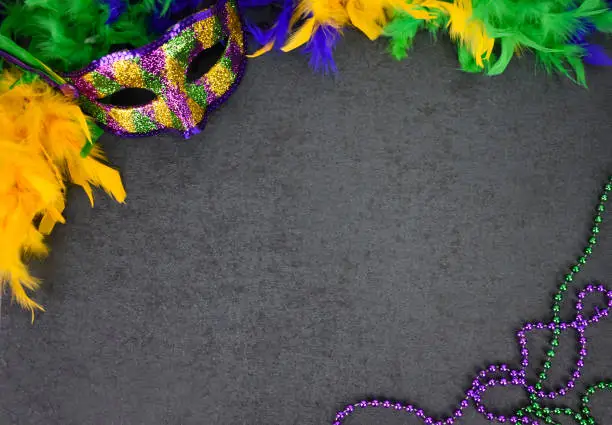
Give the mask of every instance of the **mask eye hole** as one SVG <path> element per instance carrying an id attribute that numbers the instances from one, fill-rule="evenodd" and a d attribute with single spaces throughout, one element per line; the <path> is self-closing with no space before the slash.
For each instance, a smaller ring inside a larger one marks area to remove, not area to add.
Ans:
<path id="1" fill-rule="evenodd" d="M 199 79 L 212 68 L 215 64 L 219 62 L 225 52 L 226 46 L 226 40 L 221 40 L 210 48 L 204 50 L 196 55 L 191 61 L 186 73 L 186 78 L 187 82 L 192 83 Z"/>
<path id="2" fill-rule="evenodd" d="M 157 95 L 148 89 L 140 88 L 124 88 L 110 95 L 104 97 L 98 100 L 102 104 L 120 107 L 137 107 L 149 104 L 158 97 Z"/>

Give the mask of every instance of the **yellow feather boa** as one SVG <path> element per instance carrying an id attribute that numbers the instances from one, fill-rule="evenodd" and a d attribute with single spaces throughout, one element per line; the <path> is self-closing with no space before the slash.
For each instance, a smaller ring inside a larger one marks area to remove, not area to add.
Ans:
<path id="1" fill-rule="evenodd" d="M 79 107 L 69 99 L 40 80 L 29 83 L 18 82 L 21 74 L 5 70 L 0 77 L 0 288 L 9 285 L 13 297 L 20 306 L 31 311 L 43 310 L 42 306 L 31 299 L 27 291 L 35 290 L 40 282 L 29 273 L 23 257 L 27 254 L 43 256 L 48 252 L 43 239 L 53 228 L 56 223 L 64 223 L 63 212 L 65 200 L 65 179 L 84 188 L 93 206 L 92 185 L 101 187 L 119 202 L 124 202 L 126 194 L 118 172 L 100 162 L 103 158 L 102 152 L 95 146 L 87 157 L 81 156 L 81 149 L 92 138 L 88 125 L 90 118 L 85 116 Z M 33 221 L 40 218 L 38 226 Z"/>

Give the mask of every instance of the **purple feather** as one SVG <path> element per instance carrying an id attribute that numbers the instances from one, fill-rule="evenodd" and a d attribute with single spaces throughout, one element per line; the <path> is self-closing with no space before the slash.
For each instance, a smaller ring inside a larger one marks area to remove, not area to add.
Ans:
<path id="1" fill-rule="evenodd" d="M 330 26 L 320 26 L 313 34 L 304 51 L 305 53 L 310 55 L 310 65 L 315 71 L 319 71 L 325 73 L 331 72 L 336 74 L 337 68 L 333 56 L 333 51 L 338 40 L 339 40 L 340 34 L 338 30 Z"/>
<path id="2" fill-rule="evenodd" d="M 262 46 L 267 44 L 272 41 L 275 41 L 275 49 L 280 49 L 285 43 L 288 37 L 290 29 L 290 23 L 294 10 L 293 0 L 262 0 L 239 0 L 240 8 L 244 9 L 271 6 L 277 6 L 281 10 L 270 29 L 264 30 L 258 25 L 252 22 L 245 16 L 246 25 L 246 29 L 253 37 L 258 44 Z"/>
<path id="3" fill-rule="evenodd" d="M 252 35 L 256 42 L 259 46 L 263 46 L 267 44 L 271 41 L 273 35 L 272 31 L 264 31 L 256 25 L 246 21 L 245 25 L 247 32 Z"/>
<path id="4" fill-rule="evenodd" d="M 182 19 L 196 12 L 209 6 L 208 2 L 200 0 L 173 0 L 168 11 L 165 15 L 161 16 L 161 9 L 158 9 L 151 18 L 150 24 L 153 31 L 157 33 L 162 33 Z"/>
<path id="5" fill-rule="evenodd" d="M 600 66 L 612 66 L 612 58 L 608 55 L 603 47 L 599 45 L 592 44 L 588 44 L 585 48 L 588 54 L 583 58 L 584 62 L 591 65 Z"/>
<path id="6" fill-rule="evenodd" d="M 128 3 L 121 0 L 99 0 L 104 4 L 108 5 L 109 9 L 109 16 L 106 22 L 107 25 L 113 24 L 126 9 Z"/>
<path id="7" fill-rule="evenodd" d="M 606 52 L 602 46 L 590 43 L 589 40 L 598 30 L 592 21 L 582 18 L 584 19 L 580 19 L 580 24 L 574 34 L 570 38 L 570 43 L 581 46 L 585 49 L 586 54 L 583 58 L 584 62 L 590 65 L 599 66 L 612 66 L 612 59 Z M 612 0 L 607 0 L 606 3 L 608 7 L 612 7 Z"/>
<path id="8" fill-rule="evenodd" d="M 294 12 L 294 6 L 292 0 L 285 0 L 281 11 L 277 19 L 276 24 L 271 31 L 274 33 L 274 38 L 276 41 L 276 45 L 279 49 L 285 44 L 287 39 L 289 35 L 291 18 Z"/>

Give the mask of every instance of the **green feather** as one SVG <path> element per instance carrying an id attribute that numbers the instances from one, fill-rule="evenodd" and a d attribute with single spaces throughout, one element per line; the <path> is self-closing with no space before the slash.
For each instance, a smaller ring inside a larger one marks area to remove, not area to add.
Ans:
<path id="1" fill-rule="evenodd" d="M 159 35 L 148 33 L 148 20 L 155 10 L 157 2 L 152 0 L 143 1 L 129 6 L 126 12 L 120 16 L 118 20 L 111 25 L 106 24 L 108 13 L 107 6 L 96 0 L 25 0 L 6 6 L 5 18 L 0 25 L 0 34 L 14 40 L 26 38 L 29 42 L 28 50 L 54 69 L 64 72 L 74 71 L 107 54 L 113 45 L 128 44 L 138 47 L 153 41 Z M 170 0 L 163 0 L 164 5 L 168 6 Z"/>
<path id="2" fill-rule="evenodd" d="M 446 25 L 446 18 L 442 15 L 438 15 L 433 19 L 427 21 L 416 19 L 410 15 L 404 12 L 396 12 L 389 23 L 385 27 L 382 34 L 390 39 L 390 51 L 393 57 L 398 60 L 406 58 L 408 54 L 408 50 L 412 47 L 416 34 L 423 29 L 427 29 L 434 38 L 436 38 L 438 31 Z"/>
<path id="3" fill-rule="evenodd" d="M 46 65 L 26 50 L 21 47 L 10 39 L 0 34 L 0 50 L 9 54 L 41 74 L 46 76 L 53 81 L 60 85 L 66 82 L 61 77 L 54 72 Z"/>
<path id="4" fill-rule="evenodd" d="M 391 21 L 384 29 L 383 35 L 390 38 L 390 49 L 391 53 L 395 59 L 400 60 L 406 58 L 408 54 L 408 51 L 412 46 L 415 37 L 417 33 L 423 26 L 423 21 L 414 18 L 406 13 L 402 13 L 402 16 Z"/>
<path id="5" fill-rule="evenodd" d="M 498 0 L 494 1 L 482 0 L 474 0 L 473 16 L 485 24 L 486 34 L 496 39 L 496 43 L 501 46 L 501 55 L 488 71 L 488 75 L 498 75 L 504 71 L 518 50 L 529 50 L 533 51 L 539 64 L 549 73 L 555 72 L 566 76 L 581 85 L 585 85 L 584 67 L 582 63 L 584 49 L 571 43 L 571 36 L 583 28 L 586 20 L 599 20 L 602 26 L 612 29 L 612 18 L 604 0 L 584 0 L 580 1 L 570 0 Z"/>

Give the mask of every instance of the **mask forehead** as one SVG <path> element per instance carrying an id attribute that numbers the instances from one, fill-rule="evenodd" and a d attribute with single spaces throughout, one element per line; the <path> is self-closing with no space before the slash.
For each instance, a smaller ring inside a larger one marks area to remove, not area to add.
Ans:
<path id="1" fill-rule="evenodd" d="M 193 15 L 174 26 L 158 41 L 138 49 L 110 54 L 95 62 L 80 72 L 65 76 L 80 92 L 83 109 L 108 130 L 119 135 L 147 135 L 170 129 L 178 130 L 186 137 L 197 132 L 199 127 L 203 126 L 208 112 L 228 98 L 241 79 L 245 62 L 244 41 L 240 19 L 234 2 L 221 0 L 216 6 Z M 209 71 L 193 82 L 187 81 L 187 71 L 191 62 L 204 50 L 211 48 L 219 42 L 224 43 L 225 49 L 221 58 Z M 148 89 L 158 97 L 146 105 L 134 107 L 126 107 L 104 104 L 99 100 L 122 91 L 124 89 Z"/>

